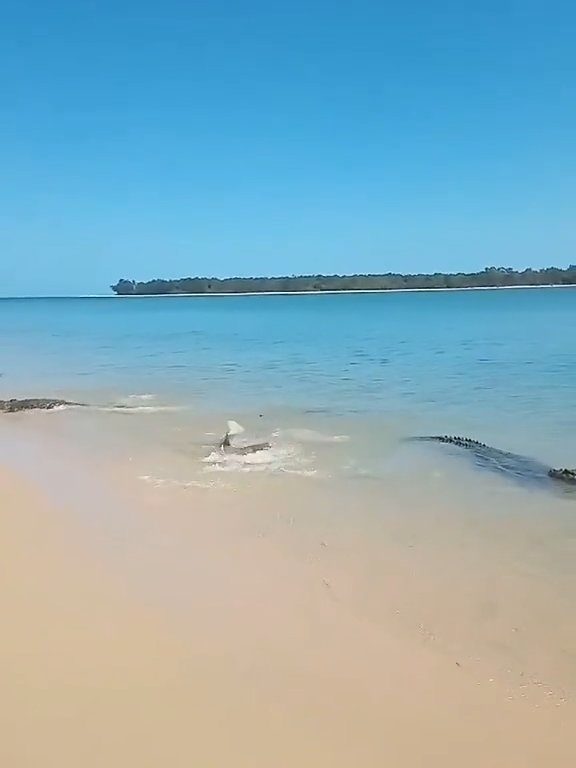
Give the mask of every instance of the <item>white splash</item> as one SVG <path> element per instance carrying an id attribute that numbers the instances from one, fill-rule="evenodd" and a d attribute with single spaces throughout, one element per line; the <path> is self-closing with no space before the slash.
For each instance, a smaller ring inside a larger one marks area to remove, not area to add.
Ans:
<path id="1" fill-rule="evenodd" d="M 158 488 L 165 487 L 173 487 L 186 488 L 195 487 L 205 489 L 209 489 L 217 487 L 224 487 L 222 483 L 218 480 L 179 480 L 171 478 L 164 478 L 147 475 L 141 475 L 138 479 L 143 481 Z"/>
<path id="2" fill-rule="evenodd" d="M 302 455 L 294 446 L 273 446 L 272 448 L 245 455 L 224 452 L 219 450 L 214 450 L 201 461 L 206 465 L 203 472 L 256 472 L 302 474 L 308 476 L 315 474 L 315 470 L 309 468 L 313 458 Z"/>
<path id="3" fill-rule="evenodd" d="M 145 413 L 170 412 L 175 412 L 184 410 L 184 406 L 175 406 L 165 405 L 149 406 L 145 405 L 135 406 L 119 404 L 121 405 L 94 406 L 93 409 L 104 412 L 110 412 L 126 414 Z"/>
<path id="4" fill-rule="evenodd" d="M 350 439 L 348 435 L 332 435 L 324 434 L 315 430 L 304 428 L 293 428 L 282 431 L 284 432 L 278 431 L 276 435 L 284 434 L 299 442 L 306 443 L 315 443 L 322 444 L 341 443 L 348 442 Z"/>

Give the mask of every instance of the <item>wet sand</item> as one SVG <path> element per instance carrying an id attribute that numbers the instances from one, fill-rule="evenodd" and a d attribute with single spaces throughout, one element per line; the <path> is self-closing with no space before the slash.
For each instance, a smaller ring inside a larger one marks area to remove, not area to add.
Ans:
<path id="1" fill-rule="evenodd" d="M 16 768 L 136 768 L 179 767 L 326 768 L 391 765 L 408 768 L 573 766 L 576 761 L 576 741 L 570 730 L 576 713 L 571 699 L 510 697 L 510 688 L 428 641 L 399 622 L 385 622 L 354 608 L 354 589 L 345 597 L 346 561 L 334 551 L 328 579 L 313 558 L 298 558 L 262 527 L 264 508 L 247 525 L 243 507 L 231 503 L 230 495 L 189 488 L 186 495 L 166 491 L 138 495 L 126 487 L 118 487 L 118 508 L 110 507 L 110 497 L 92 498 L 105 522 L 87 524 L 80 499 L 57 503 L 27 479 L 5 471 L 0 474 L 1 607 L 3 620 L 0 666 L 3 693 L 0 708 L 0 764 Z M 403 572 L 391 562 L 388 583 L 375 583 L 370 601 L 402 600 Z"/>

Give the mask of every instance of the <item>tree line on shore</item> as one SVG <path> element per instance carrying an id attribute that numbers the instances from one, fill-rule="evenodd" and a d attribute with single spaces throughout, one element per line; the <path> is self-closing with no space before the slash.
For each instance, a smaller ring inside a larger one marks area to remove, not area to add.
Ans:
<path id="1" fill-rule="evenodd" d="M 142 282 L 122 278 L 110 288 L 118 295 L 206 294 L 280 292 L 298 293 L 303 292 L 417 289 L 434 289 L 560 285 L 576 285 L 576 264 L 565 269 L 554 267 L 518 271 L 508 267 L 488 267 L 479 272 L 467 273 L 401 274 L 393 273 L 377 274 L 288 276 L 284 277 L 243 277 L 221 278 L 189 277 L 177 279 L 158 279 Z"/>

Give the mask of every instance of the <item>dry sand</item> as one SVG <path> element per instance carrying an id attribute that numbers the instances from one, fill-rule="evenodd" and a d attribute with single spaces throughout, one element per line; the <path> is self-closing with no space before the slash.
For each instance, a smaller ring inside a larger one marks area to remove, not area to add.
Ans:
<path id="1" fill-rule="evenodd" d="M 0 765 L 10 768 L 230 768 L 372 768 L 462 768 L 567 768 L 576 764 L 576 740 L 571 732 L 575 711 L 571 702 L 549 704 L 510 698 L 499 681 L 488 681 L 399 626 L 383 626 L 349 610 L 311 566 L 290 557 L 267 538 L 252 535 L 202 493 L 188 495 L 188 515 L 172 515 L 164 496 L 142 509 L 108 550 L 100 545 L 110 531 L 91 531 L 76 508 L 52 503 L 17 475 L 0 473 L 0 609 L 3 629 L 0 645 Z"/>

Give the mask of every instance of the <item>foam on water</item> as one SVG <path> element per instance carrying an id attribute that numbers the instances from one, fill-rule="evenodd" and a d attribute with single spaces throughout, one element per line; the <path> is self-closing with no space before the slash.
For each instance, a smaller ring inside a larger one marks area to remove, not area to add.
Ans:
<path id="1" fill-rule="evenodd" d="M 289 428 L 284 430 L 278 430 L 273 434 L 276 436 L 282 436 L 284 435 L 302 443 L 315 443 L 319 444 L 342 443 L 350 441 L 350 436 L 346 435 L 333 435 L 325 434 L 313 429 L 305 428 Z"/>
<path id="2" fill-rule="evenodd" d="M 209 489 L 226 487 L 218 480 L 195 480 L 197 479 L 184 480 L 173 478 L 168 478 L 158 477 L 151 475 L 140 475 L 138 479 L 157 488 L 167 487 L 178 488 L 196 488 Z"/>
<path id="3" fill-rule="evenodd" d="M 134 406 L 121 404 L 121 405 L 100 405 L 89 406 L 93 410 L 107 412 L 127 414 L 149 413 L 176 412 L 185 410 L 184 406 L 170 405 L 157 405 L 153 406 L 145 405 Z"/>

